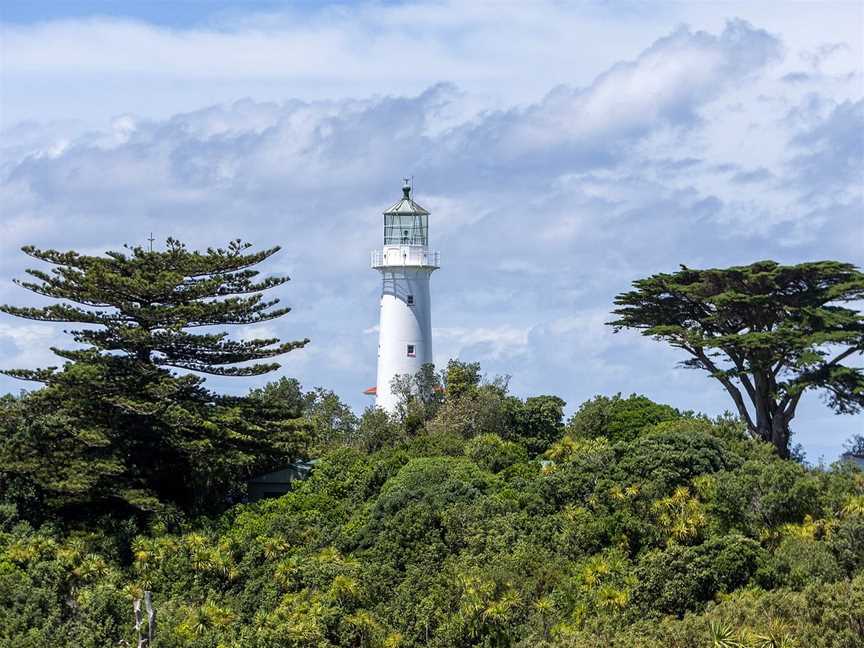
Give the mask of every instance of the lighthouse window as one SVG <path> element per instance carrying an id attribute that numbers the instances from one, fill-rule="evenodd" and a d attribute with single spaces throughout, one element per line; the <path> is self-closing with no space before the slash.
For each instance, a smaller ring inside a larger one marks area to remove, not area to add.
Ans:
<path id="1" fill-rule="evenodd" d="M 415 345 L 411 344 L 407 344 L 407 356 L 411 357 L 415 357 Z"/>
<path id="2" fill-rule="evenodd" d="M 412 295 L 407 295 L 407 305 L 414 305 L 414 296 Z"/>
<path id="3" fill-rule="evenodd" d="M 428 215 L 408 213 L 384 214 L 384 245 L 427 245 L 428 235 Z"/>

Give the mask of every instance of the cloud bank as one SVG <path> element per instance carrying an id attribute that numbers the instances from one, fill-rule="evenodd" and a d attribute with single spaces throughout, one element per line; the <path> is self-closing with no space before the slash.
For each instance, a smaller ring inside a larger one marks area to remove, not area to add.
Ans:
<path id="1" fill-rule="evenodd" d="M 367 403 L 360 392 L 374 382 L 378 277 L 368 266 L 368 251 L 380 245 L 381 211 L 397 197 L 402 175 L 414 175 L 417 200 L 431 211 L 432 246 L 442 249 L 443 268 L 433 278 L 433 323 L 438 364 L 456 356 L 480 361 L 489 373 L 509 373 L 519 394 L 558 393 L 573 406 L 597 393 L 643 392 L 676 405 L 718 413 L 729 406 L 709 378 L 675 368 L 676 352 L 634 335 L 614 335 L 605 324 L 613 297 L 638 277 L 678 266 L 720 266 L 772 257 L 784 263 L 829 257 L 863 263 L 862 187 L 864 108 L 860 66 L 830 62 L 849 53 L 842 48 L 795 51 L 779 32 L 733 18 L 712 31 L 677 25 L 627 56 L 564 83 L 552 83 L 534 101 L 486 101 L 468 81 L 431 83 L 420 89 L 344 98 L 242 99 L 160 117 L 146 116 L 131 105 L 104 126 L 84 129 L 64 122 L 21 122 L 4 127 L 0 155 L 0 202 L 3 206 L 0 302 L 21 304 L 34 299 L 10 283 L 27 265 L 17 248 L 24 244 L 99 252 L 154 236 L 180 238 L 192 246 L 218 245 L 239 236 L 263 246 L 278 242 L 284 249 L 265 269 L 293 277 L 278 295 L 295 310 L 269 327 L 284 339 L 311 337 L 312 345 L 285 357 L 284 371 L 309 385 L 331 386 L 357 408 Z M 166 75 L 181 74 L 208 50 L 201 31 L 186 35 L 145 26 L 88 24 L 96 52 L 142 39 L 178 62 Z M 8 320 L 0 328 L 3 365 L 36 366 L 46 360 L 39 348 L 62 339 L 51 326 L 27 326 Z M 813 396 L 798 422 L 812 455 L 834 453 L 855 422 L 831 417 Z M 38 52 L 39 39 L 25 46 L 13 39 L 13 74 L 30 67 L 72 72 L 121 65 L 87 51 L 61 62 Z M 248 29 L 212 35 L 219 47 L 259 36 L 266 45 L 236 62 L 238 76 L 247 67 L 266 77 L 267 65 L 256 66 L 272 35 L 256 18 Z M 315 45 L 292 43 L 289 47 L 342 48 L 357 34 L 323 24 L 305 34 Z M 57 38 L 62 49 L 74 26 L 66 22 L 18 30 L 41 39 Z M 458 27 L 432 8 L 429 29 L 451 31 Z M 219 388 L 243 390 L 251 383 L 217 382 Z M 806 79 L 790 81 L 787 77 L 806 64 Z M 452 66 L 440 52 L 431 56 L 445 71 Z M 388 15 L 397 26 L 405 17 L 396 8 Z M 362 60 L 346 73 L 362 76 Z M 829 442 L 819 437 L 826 429 L 835 430 Z"/>

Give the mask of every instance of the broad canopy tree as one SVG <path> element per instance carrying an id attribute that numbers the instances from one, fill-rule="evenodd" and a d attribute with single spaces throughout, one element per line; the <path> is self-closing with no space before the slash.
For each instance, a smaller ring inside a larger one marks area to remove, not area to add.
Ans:
<path id="1" fill-rule="evenodd" d="M 804 392 L 821 390 L 828 404 L 839 413 L 857 413 L 864 405 L 864 371 L 850 363 L 860 359 L 864 346 L 864 319 L 860 311 L 845 305 L 864 298 L 864 274 L 851 264 L 833 261 L 811 262 L 787 266 L 768 260 L 746 266 L 701 270 L 681 266 L 679 272 L 658 274 L 633 282 L 634 290 L 617 295 L 613 312 L 618 318 L 608 323 L 618 331 L 629 327 L 685 351 L 691 356 L 682 366 L 705 370 L 725 388 L 752 435 L 774 445 L 781 457 L 789 457 L 790 423 Z"/>
<path id="2" fill-rule="evenodd" d="M 225 248 L 191 251 L 172 238 L 161 252 L 134 247 L 97 256 L 24 247 L 23 252 L 54 267 L 49 271 L 26 270 L 31 279 L 15 282 L 37 294 L 61 301 L 45 307 L 0 306 L 1 312 L 34 320 L 85 325 L 69 332 L 78 347 L 51 350 L 66 362 L 62 368 L 3 370 L 3 374 L 45 384 L 10 408 L 0 448 L 3 472 L 31 482 L 49 506 L 91 512 L 95 509 L 149 511 L 168 504 L 187 510 L 214 510 L 226 505 L 253 471 L 267 469 L 303 451 L 305 431 L 292 407 L 264 406 L 256 399 L 221 396 L 205 388 L 200 374 L 227 376 L 256 376 L 280 367 L 270 359 L 305 345 L 308 341 L 280 342 L 277 338 L 233 340 L 217 327 L 260 323 L 285 315 L 290 309 L 276 307 L 279 299 L 265 300 L 262 292 L 288 282 L 288 277 L 259 278 L 255 266 L 279 251 L 278 247 L 250 253 L 249 244 L 236 240 Z"/>

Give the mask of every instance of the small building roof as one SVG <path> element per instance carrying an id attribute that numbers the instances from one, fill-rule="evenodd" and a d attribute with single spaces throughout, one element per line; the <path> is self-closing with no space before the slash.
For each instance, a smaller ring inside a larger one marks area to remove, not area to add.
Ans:
<path id="1" fill-rule="evenodd" d="M 384 211 L 384 215 L 428 215 L 431 213 L 410 198 L 411 188 L 406 179 L 406 181 L 402 188 L 403 192 L 403 198 L 388 209 Z"/>
<path id="2" fill-rule="evenodd" d="M 305 478 L 314 466 L 315 460 L 311 461 L 297 461 L 287 465 L 285 468 L 268 473 L 258 475 L 249 480 L 248 484 L 270 484 L 289 483 L 297 479 Z"/>

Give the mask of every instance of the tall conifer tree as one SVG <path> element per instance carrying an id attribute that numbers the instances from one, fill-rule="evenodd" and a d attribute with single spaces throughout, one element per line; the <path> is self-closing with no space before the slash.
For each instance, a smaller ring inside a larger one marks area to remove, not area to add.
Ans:
<path id="1" fill-rule="evenodd" d="M 45 383 L 16 406 L 17 416 L 7 417 L 7 431 L 0 445 L 3 472 L 31 483 L 45 503 L 73 515 L 84 510 L 152 510 L 167 504 L 190 510 L 217 510 L 241 493 L 246 476 L 302 454 L 307 440 L 296 411 L 280 411 L 255 399 L 217 395 L 204 387 L 202 375 L 255 376 L 280 367 L 270 359 L 305 345 L 309 340 L 282 342 L 275 338 L 232 341 L 220 326 L 258 324 L 284 315 L 291 309 L 277 307 L 278 299 L 264 300 L 263 291 L 282 285 L 288 277 L 258 278 L 257 265 L 279 251 L 278 247 L 251 253 L 250 244 L 235 240 L 226 248 L 192 251 L 170 238 L 163 252 L 134 247 L 100 256 L 25 247 L 23 252 L 54 267 L 49 271 L 26 270 L 31 279 L 15 282 L 38 294 L 62 301 L 45 307 L 0 306 L 0 311 L 28 319 L 86 325 L 68 332 L 78 345 L 73 349 L 51 349 L 66 362 L 62 368 L 4 371 L 8 376 Z"/>

